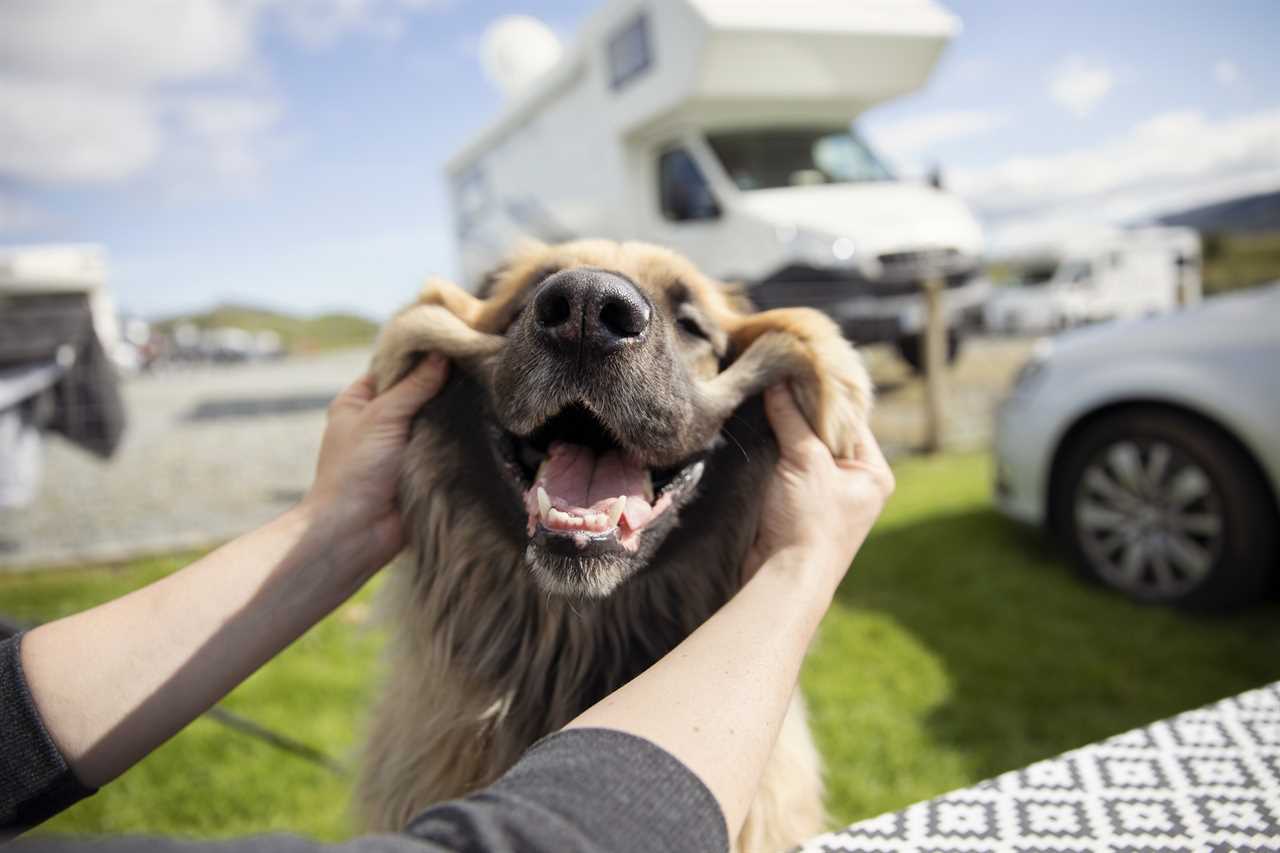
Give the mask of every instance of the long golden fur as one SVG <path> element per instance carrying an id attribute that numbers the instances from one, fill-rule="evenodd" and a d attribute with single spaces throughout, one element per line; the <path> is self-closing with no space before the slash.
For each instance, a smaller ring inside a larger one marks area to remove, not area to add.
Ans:
<path id="1" fill-rule="evenodd" d="M 761 389 L 788 379 L 806 418 L 836 455 L 852 456 L 857 424 L 867 417 L 871 386 L 860 359 L 828 317 L 804 308 L 752 313 L 737 297 L 674 253 L 645 244 L 586 241 L 557 246 L 528 245 L 495 274 L 482 300 L 441 279 L 429 282 L 417 301 L 387 324 L 372 364 L 380 389 L 394 383 L 424 351 L 440 351 L 455 363 L 449 388 L 415 420 L 400 494 L 411 545 L 393 570 L 384 595 L 394 633 L 387 652 L 389 673 L 369 734 L 356 798 L 370 829 L 399 829 L 423 806 L 475 790 L 497 778 L 538 738 L 557 729 L 662 656 L 733 595 L 739 586 L 742 558 L 754 535 L 760 490 L 777 454 L 757 405 Z M 678 310 L 695 310 L 710 344 L 676 346 L 683 368 L 651 382 L 685 382 L 691 409 L 681 441 L 688 445 L 738 444 L 717 450 L 701 491 L 654 558 L 655 566 L 576 596 L 559 595 L 527 565 L 521 517 L 501 489 L 490 489 L 470 459 L 483 459 L 479 422 L 503 381 L 503 356 L 526 301 L 546 272 L 577 267 L 611 270 L 634 282 L 656 307 L 657 320 L 670 325 Z M 821 767 L 806 724 L 803 702 L 796 694 L 737 848 L 754 852 L 786 848 L 823 830 Z"/>

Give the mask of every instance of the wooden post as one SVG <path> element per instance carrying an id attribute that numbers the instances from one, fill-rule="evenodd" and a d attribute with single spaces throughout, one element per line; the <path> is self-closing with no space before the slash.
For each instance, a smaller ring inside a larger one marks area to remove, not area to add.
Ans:
<path id="1" fill-rule="evenodd" d="M 933 275 L 924 280 L 923 287 L 925 306 L 925 320 L 923 338 L 925 425 L 924 452 L 937 453 L 942 449 L 944 428 L 944 374 L 947 350 L 947 323 L 942 304 L 945 284 L 941 276 Z"/>

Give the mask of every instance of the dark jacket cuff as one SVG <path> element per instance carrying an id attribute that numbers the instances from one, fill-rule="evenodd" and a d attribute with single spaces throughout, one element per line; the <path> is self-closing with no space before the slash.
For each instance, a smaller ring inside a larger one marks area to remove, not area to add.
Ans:
<path id="1" fill-rule="evenodd" d="M 0 746 L 0 838 L 18 833 L 45 820 L 95 792 L 77 779 L 48 733 L 36 707 L 22 668 L 20 649 L 23 634 L 0 642 Z"/>

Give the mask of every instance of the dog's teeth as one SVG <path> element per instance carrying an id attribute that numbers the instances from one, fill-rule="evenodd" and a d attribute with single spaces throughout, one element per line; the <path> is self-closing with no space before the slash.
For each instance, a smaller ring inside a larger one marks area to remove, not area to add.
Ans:
<path id="1" fill-rule="evenodd" d="M 558 525 L 563 525 L 569 517 L 566 513 L 560 511 L 554 508 L 550 508 L 547 514 L 547 518 L 548 522 Z"/>
<path id="2" fill-rule="evenodd" d="M 544 488 L 539 486 L 537 490 L 537 498 L 538 502 L 540 519 L 545 521 L 551 509 L 551 502 Z"/>
<path id="3" fill-rule="evenodd" d="M 654 500 L 654 490 L 651 471 L 646 470 L 644 481 L 644 490 L 647 501 L 652 504 Z"/>
<path id="4" fill-rule="evenodd" d="M 625 496 L 620 496 L 612 502 L 608 511 L 607 519 L 609 528 L 617 527 L 626 504 L 626 500 Z"/>

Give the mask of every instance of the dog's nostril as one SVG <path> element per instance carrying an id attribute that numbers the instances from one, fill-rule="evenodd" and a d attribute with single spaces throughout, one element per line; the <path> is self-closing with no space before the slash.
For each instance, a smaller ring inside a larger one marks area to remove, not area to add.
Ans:
<path id="1" fill-rule="evenodd" d="M 646 303 L 636 303 L 621 297 L 607 297 L 600 310 L 599 319 L 606 330 L 617 338 L 637 337 L 647 328 L 650 310 Z"/>
<path id="2" fill-rule="evenodd" d="M 553 328 L 562 324 L 570 318 L 571 312 L 570 300 L 563 292 L 553 291 L 543 294 L 536 304 L 536 317 L 539 324 L 547 328 Z"/>

